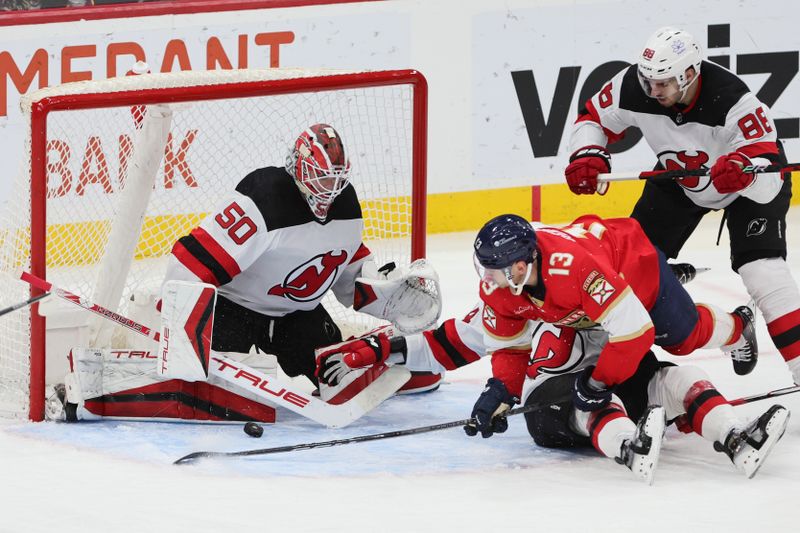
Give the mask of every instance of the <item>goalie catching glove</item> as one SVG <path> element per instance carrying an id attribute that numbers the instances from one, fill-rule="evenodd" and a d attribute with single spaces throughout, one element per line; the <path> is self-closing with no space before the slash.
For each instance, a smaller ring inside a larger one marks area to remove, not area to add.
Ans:
<path id="1" fill-rule="evenodd" d="M 395 268 L 393 262 L 379 269 L 374 262 L 367 262 L 362 269 L 362 276 L 356 279 L 353 309 L 392 322 L 399 332 L 406 335 L 416 333 L 434 327 L 441 314 L 442 303 L 438 275 L 432 266 L 424 259 L 418 259 L 406 267 Z"/>
<path id="2" fill-rule="evenodd" d="M 360 338 L 353 339 L 326 349 L 318 353 L 316 375 L 321 382 L 327 385 L 336 386 L 346 374 L 355 369 L 368 367 L 385 362 L 392 353 L 405 353 L 405 340 L 402 336 L 390 338 L 384 331 Z"/>

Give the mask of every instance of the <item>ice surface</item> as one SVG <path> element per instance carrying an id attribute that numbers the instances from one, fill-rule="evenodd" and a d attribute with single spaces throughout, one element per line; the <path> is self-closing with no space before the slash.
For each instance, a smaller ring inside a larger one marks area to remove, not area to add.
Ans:
<path id="1" fill-rule="evenodd" d="M 537 449 L 527 435 L 522 417 L 511 418 L 509 432 L 489 439 L 467 438 L 460 429 L 254 458 L 204 461 L 194 466 L 171 466 L 176 458 L 196 450 L 231 451 L 337 439 L 466 418 L 489 373 L 487 360 L 448 375 L 446 384 L 431 394 L 393 398 L 347 429 L 330 430 L 281 410 L 282 423 L 266 428 L 263 439 L 248 438 L 239 425 L 217 426 L 175 423 L 102 422 L 74 424 L 0 422 L 0 532 L 101 532 L 370 531 L 574 531 L 587 532 L 726 531 L 795 531 L 794 505 L 800 490 L 800 393 L 775 400 L 796 412 L 783 439 L 753 481 L 736 472 L 728 460 L 702 438 L 668 429 L 653 487 L 644 486 L 625 469 L 589 450 L 578 453 Z M 719 217 L 711 215 L 694 235 L 680 259 L 713 268 L 687 286 L 696 299 L 731 309 L 748 300 L 740 279 L 729 269 L 727 236 L 718 248 L 714 244 Z M 462 316 L 478 297 L 470 247 L 474 232 L 430 236 L 428 254 L 441 275 L 445 316 Z M 790 376 L 759 318 L 760 362 L 753 374 L 743 377 L 734 376 L 730 362 L 716 351 L 700 352 L 682 360 L 702 366 L 729 399 L 791 385 Z M 800 208 L 793 208 L 788 219 L 790 262 L 796 279 L 800 280 Z M 756 416 L 771 404 L 768 400 L 736 408 L 744 416 Z"/>

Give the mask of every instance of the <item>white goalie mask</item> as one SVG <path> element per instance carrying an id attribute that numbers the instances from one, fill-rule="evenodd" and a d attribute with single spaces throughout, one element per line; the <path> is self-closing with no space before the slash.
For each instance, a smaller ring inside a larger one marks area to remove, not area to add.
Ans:
<path id="1" fill-rule="evenodd" d="M 655 97 L 652 90 L 657 84 L 663 88 L 671 87 L 675 89 L 671 92 L 661 92 L 660 97 L 670 97 L 680 92 L 682 98 L 686 91 L 699 77 L 702 58 L 701 48 L 690 33 L 670 27 L 665 27 L 656 31 L 647 41 L 638 59 L 638 78 L 644 92 L 651 97 Z M 690 81 L 685 73 L 690 67 L 694 67 L 695 75 Z"/>

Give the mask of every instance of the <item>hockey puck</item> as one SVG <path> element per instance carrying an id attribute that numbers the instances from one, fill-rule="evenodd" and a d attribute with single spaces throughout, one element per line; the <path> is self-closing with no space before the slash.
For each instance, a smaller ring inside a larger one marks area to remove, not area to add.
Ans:
<path id="1" fill-rule="evenodd" d="M 248 435 L 255 438 L 260 438 L 263 434 L 263 427 L 257 423 L 253 422 L 247 422 L 244 426 L 244 432 Z"/>

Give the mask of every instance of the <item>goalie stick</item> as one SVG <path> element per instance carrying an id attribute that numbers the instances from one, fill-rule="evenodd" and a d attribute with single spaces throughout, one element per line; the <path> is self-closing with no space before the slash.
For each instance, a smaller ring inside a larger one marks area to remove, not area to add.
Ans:
<path id="1" fill-rule="evenodd" d="M 400 366 L 389 367 L 369 385 L 345 402 L 338 404 L 329 404 L 303 391 L 299 387 L 263 373 L 218 353 L 211 356 L 209 367 L 209 373 L 237 387 L 257 396 L 271 405 L 276 405 L 333 428 L 346 426 L 364 415 L 397 391 L 410 378 L 410 371 Z M 41 290 L 50 291 L 59 297 L 155 341 L 161 340 L 159 332 L 64 289 L 58 287 L 32 274 L 23 271 L 20 275 L 20 279 Z"/>
<path id="2" fill-rule="evenodd" d="M 468 423 L 476 423 L 473 418 L 450 422 L 407 429 L 335 440 L 283 446 L 234 452 L 221 452 L 201 451 L 191 453 L 176 460 L 173 464 L 187 464 L 205 458 L 219 458 L 242 457 L 273 454 L 350 444 L 430 432 L 466 425 Z M 730 400 L 730 405 L 735 406 L 789 394 L 800 392 L 800 384 L 767 392 Z M 540 407 L 537 403 L 512 409 L 505 414 L 509 416 L 526 413 Z"/>
<path id="3" fill-rule="evenodd" d="M 432 425 L 354 437 L 334 440 L 276 447 L 232 452 L 217 452 L 203 451 L 191 453 L 176 460 L 173 464 L 187 464 L 203 458 L 241 457 L 272 454 L 344 445 L 354 443 L 372 441 L 424 433 L 463 426 L 469 423 L 475 424 L 476 420 L 472 418 Z M 510 416 L 527 413 L 541 406 L 537 404 L 530 404 L 506 411 L 505 416 Z"/>
<path id="4" fill-rule="evenodd" d="M 698 169 L 683 169 L 655 171 L 610 173 L 599 173 L 597 182 L 631 181 L 632 180 L 657 180 L 676 179 L 693 176 L 706 176 L 710 174 L 710 169 L 706 168 Z M 784 165 L 752 165 L 743 167 L 742 171 L 746 173 L 756 173 L 754 174 L 794 171 L 800 170 L 800 163 L 793 163 Z"/>
<path id="5" fill-rule="evenodd" d="M 20 309 L 26 307 L 44 299 L 51 295 L 50 291 L 45 293 L 32 297 L 27 300 L 10 306 L 0 310 L 0 316 L 2 316 L 9 313 Z"/>

